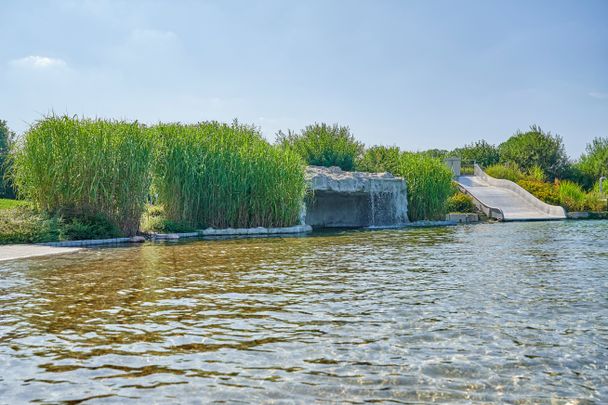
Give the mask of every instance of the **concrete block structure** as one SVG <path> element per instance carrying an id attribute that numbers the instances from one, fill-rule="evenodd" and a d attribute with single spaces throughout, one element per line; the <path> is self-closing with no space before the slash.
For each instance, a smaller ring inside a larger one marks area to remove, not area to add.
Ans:
<path id="1" fill-rule="evenodd" d="M 306 176 L 310 189 L 310 193 L 306 198 L 305 224 L 317 228 L 325 228 L 346 227 L 350 228 L 367 227 L 391 227 L 404 225 L 408 223 L 407 210 L 407 190 L 405 180 L 387 173 L 346 172 L 337 167 L 329 167 L 309 166 L 306 171 Z"/>

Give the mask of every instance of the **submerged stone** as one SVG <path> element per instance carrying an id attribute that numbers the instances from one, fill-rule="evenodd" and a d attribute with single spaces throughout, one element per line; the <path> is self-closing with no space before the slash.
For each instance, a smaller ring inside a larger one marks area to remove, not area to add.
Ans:
<path id="1" fill-rule="evenodd" d="M 387 173 L 346 172 L 337 167 L 330 167 L 308 166 L 306 170 L 306 178 L 311 191 L 305 202 L 305 223 L 316 228 L 331 227 L 391 227 L 404 225 L 408 223 L 407 210 L 407 190 L 405 180 Z"/>

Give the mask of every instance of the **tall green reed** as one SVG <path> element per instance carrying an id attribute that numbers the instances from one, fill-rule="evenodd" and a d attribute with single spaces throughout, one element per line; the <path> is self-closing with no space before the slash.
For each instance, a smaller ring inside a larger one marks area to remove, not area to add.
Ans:
<path id="1" fill-rule="evenodd" d="M 297 223 L 305 190 L 304 163 L 295 152 L 270 145 L 254 127 L 240 124 L 235 121 L 232 125 L 215 122 L 205 122 L 193 125 L 173 124 L 159 124 L 152 128 L 156 142 L 156 156 L 154 168 L 154 183 L 168 219 L 195 227 L 224 227 L 289 226 Z"/>
<path id="2" fill-rule="evenodd" d="M 13 151 L 14 165 L 13 177 L 20 196 L 33 202 L 38 209 L 54 214 L 81 217 L 103 215 L 126 235 L 132 235 L 137 232 L 145 201 L 148 194 L 151 180 L 150 167 L 153 143 L 151 138 L 141 125 L 136 122 L 82 118 L 50 115 L 34 123 Z"/>
<path id="3" fill-rule="evenodd" d="M 447 211 L 447 200 L 453 194 L 452 183 L 452 173 L 443 163 L 440 159 L 432 157 L 425 153 L 401 152 L 398 147 L 375 146 L 366 150 L 359 160 L 357 169 L 373 172 L 381 172 L 388 171 L 395 175 L 403 177 L 407 182 L 408 212 L 409 219 L 413 221 L 422 220 L 433 220 L 444 219 Z"/>
<path id="4" fill-rule="evenodd" d="M 452 173 L 441 160 L 433 158 L 417 153 L 404 152 L 400 156 L 398 170 L 397 174 L 405 178 L 407 184 L 408 204 L 408 215 L 411 221 L 422 220 L 440 220 L 445 219 L 445 215 L 447 211 L 447 201 L 452 193 Z"/>

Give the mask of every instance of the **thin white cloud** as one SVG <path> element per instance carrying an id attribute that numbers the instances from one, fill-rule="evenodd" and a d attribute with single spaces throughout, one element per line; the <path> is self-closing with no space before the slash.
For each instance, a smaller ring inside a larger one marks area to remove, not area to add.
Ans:
<path id="1" fill-rule="evenodd" d="M 64 60 L 57 58 L 45 57 L 47 56 L 30 55 L 22 58 L 12 60 L 8 63 L 12 66 L 17 68 L 38 69 L 63 68 L 67 66 L 67 64 Z"/>
<path id="2" fill-rule="evenodd" d="M 591 97 L 598 99 L 608 99 L 608 92 L 590 92 L 587 94 Z"/>

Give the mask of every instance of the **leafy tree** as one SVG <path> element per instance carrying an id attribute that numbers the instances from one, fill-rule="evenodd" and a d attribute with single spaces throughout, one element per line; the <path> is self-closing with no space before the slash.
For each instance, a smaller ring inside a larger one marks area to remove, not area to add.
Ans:
<path id="1" fill-rule="evenodd" d="M 15 193 L 13 188 L 7 177 L 10 161 L 8 158 L 11 145 L 15 138 L 15 133 L 9 129 L 5 120 L 0 120 L 0 197 L 15 198 Z"/>
<path id="2" fill-rule="evenodd" d="M 543 132 L 539 126 L 533 125 L 528 132 L 518 132 L 498 147 L 500 158 L 502 162 L 515 164 L 525 171 L 529 171 L 536 166 L 541 168 L 550 178 L 560 177 L 566 170 L 569 164 L 568 158 L 565 151 L 562 139 L 559 135 L 553 135 L 549 132 Z"/>
<path id="3" fill-rule="evenodd" d="M 418 152 L 417 153 L 427 157 L 438 159 L 442 160 L 448 156 L 449 152 L 448 150 L 440 149 L 430 149 Z"/>
<path id="4" fill-rule="evenodd" d="M 398 172 L 399 162 L 401 152 L 399 148 L 395 146 L 384 146 L 378 145 L 367 148 L 357 163 L 357 170 L 368 172 L 388 172 L 395 174 Z"/>
<path id="5" fill-rule="evenodd" d="M 474 161 L 482 167 L 489 167 L 499 162 L 499 155 L 498 148 L 482 139 L 480 140 L 464 146 L 464 147 L 455 149 L 452 153 L 456 156 L 460 157 L 463 161 Z"/>
<path id="6" fill-rule="evenodd" d="M 279 130 L 277 136 L 277 143 L 284 148 L 291 148 L 303 158 L 308 164 L 313 165 L 330 167 L 331 166 L 337 166 L 344 170 L 349 171 L 354 169 L 356 161 L 362 154 L 364 145 L 355 139 L 348 126 L 339 126 L 338 124 L 330 125 L 323 123 L 316 123 L 305 127 L 300 134 L 290 131 L 286 134 Z"/>
<path id="7" fill-rule="evenodd" d="M 583 153 L 576 167 L 587 179 L 586 183 L 592 183 L 602 176 L 608 176 L 608 138 L 604 137 L 594 138 L 591 143 L 587 144 L 585 153 Z M 589 186 L 589 184 L 584 185 Z"/>

